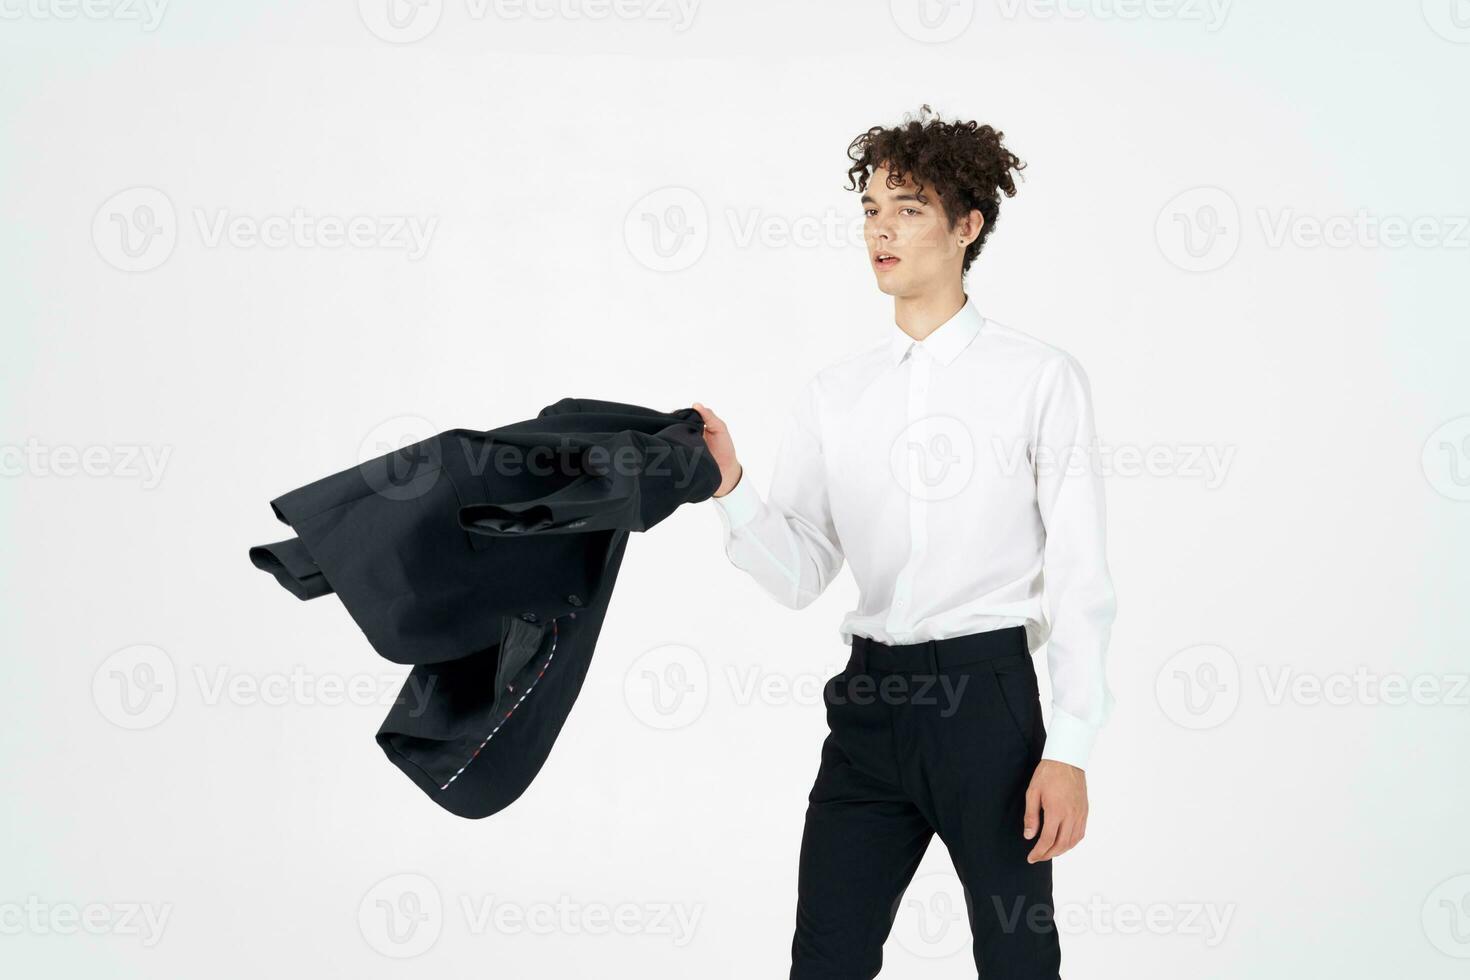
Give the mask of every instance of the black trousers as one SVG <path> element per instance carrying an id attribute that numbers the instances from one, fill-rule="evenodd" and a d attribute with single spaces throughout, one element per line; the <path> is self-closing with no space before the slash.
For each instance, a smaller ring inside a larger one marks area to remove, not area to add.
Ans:
<path id="1" fill-rule="evenodd" d="M 1053 915 L 1051 862 L 1026 863 L 1035 842 L 1022 837 L 1025 792 L 1046 741 L 1035 672 L 1022 626 L 929 642 L 892 647 L 855 636 L 849 664 L 823 688 L 829 728 L 808 806 L 800 856 L 798 904 L 792 954 L 791 980 L 871 980 L 881 969 L 883 943 L 889 935 L 901 897 L 936 832 L 947 848 L 964 889 L 976 966 L 982 980 L 1058 980 L 1060 955 Z"/>

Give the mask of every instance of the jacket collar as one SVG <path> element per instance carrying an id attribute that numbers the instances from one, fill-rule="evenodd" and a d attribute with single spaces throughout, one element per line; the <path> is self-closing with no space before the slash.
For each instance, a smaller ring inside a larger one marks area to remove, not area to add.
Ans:
<path id="1" fill-rule="evenodd" d="M 895 324 L 888 351 L 888 363 L 896 366 L 911 349 L 923 350 L 944 365 L 949 365 L 966 349 L 981 331 L 985 320 L 967 295 L 965 305 L 956 313 L 932 332 L 922 341 L 916 341 Z"/>

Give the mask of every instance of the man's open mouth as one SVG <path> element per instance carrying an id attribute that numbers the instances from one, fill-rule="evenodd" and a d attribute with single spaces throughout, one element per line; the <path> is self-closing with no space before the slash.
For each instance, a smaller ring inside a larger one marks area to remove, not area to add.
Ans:
<path id="1" fill-rule="evenodd" d="M 890 253 L 879 252 L 874 257 L 874 263 L 878 268 L 883 269 L 890 268 L 896 265 L 901 260 Z"/>

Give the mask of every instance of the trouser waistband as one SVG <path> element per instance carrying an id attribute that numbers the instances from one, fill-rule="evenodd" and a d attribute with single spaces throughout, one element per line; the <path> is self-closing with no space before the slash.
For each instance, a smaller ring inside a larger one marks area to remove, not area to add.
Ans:
<path id="1" fill-rule="evenodd" d="M 1022 625 L 958 636 L 907 644 L 886 644 L 861 635 L 853 634 L 849 667 L 863 673 L 937 673 L 941 670 L 1030 652 L 1025 629 Z"/>

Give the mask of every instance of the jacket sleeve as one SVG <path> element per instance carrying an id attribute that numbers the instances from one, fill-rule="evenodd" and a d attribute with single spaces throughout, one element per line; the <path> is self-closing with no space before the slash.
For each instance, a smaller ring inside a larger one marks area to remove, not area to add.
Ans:
<path id="1" fill-rule="evenodd" d="M 581 533 L 613 529 L 645 531 L 664 519 L 681 504 L 707 499 L 719 485 L 719 471 L 702 439 L 703 425 L 695 412 L 692 419 L 681 417 L 656 434 L 629 429 L 606 435 L 583 448 L 574 461 L 570 482 L 551 492 L 531 499 L 482 501 L 463 506 L 459 512 L 460 527 L 477 534 L 504 537 L 532 534 Z"/>
<path id="2" fill-rule="evenodd" d="M 845 562 L 830 510 L 824 456 L 817 415 L 817 382 L 814 378 L 796 400 L 781 439 L 768 499 L 764 501 L 746 472 L 730 493 L 716 500 L 723 526 L 726 556 L 780 603 L 791 608 L 804 608 L 826 589 Z"/>

